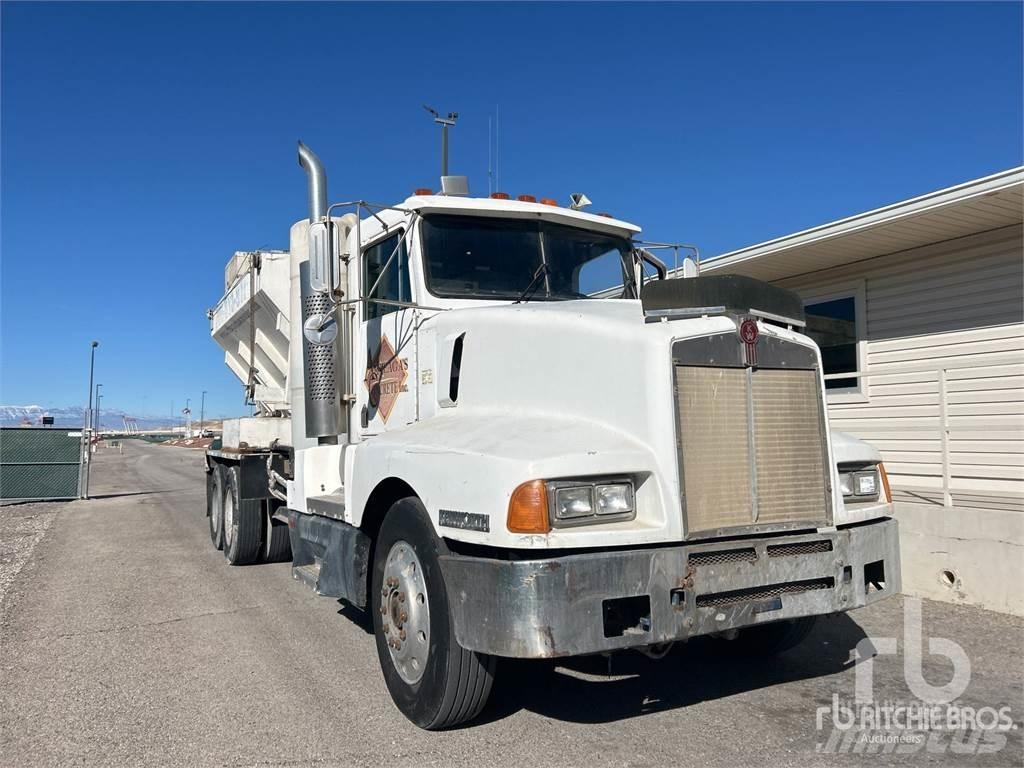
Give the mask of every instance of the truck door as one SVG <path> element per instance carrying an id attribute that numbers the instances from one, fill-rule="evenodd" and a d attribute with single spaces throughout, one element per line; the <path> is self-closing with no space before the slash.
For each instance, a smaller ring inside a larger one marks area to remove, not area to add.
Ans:
<path id="1" fill-rule="evenodd" d="M 408 247 L 404 229 L 395 228 L 364 247 L 362 283 L 367 300 L 360 305 L 361 318 L 355 365 L 362 381 L 357 388 L 356 412 L 363 435 L 371 435 L 410 424 L 416 420 L 418 388 L 416 384 L 416 332 L 417 310 L 386 303 L 412 301 L 409 272 Z M 360 360 L 358 349 L 364 354 Z"/>

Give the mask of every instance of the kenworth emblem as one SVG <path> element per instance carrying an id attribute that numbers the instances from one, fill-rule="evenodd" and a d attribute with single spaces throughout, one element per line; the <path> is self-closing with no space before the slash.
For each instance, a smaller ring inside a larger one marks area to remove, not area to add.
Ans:
<path id="1" fill-rule="evenodd" d="M 739 333 L 740 339 L 744 346 L 744 364 L 748 367 L 756 367 L 757 363 L 757 341 L 759 337 L 759 331 L 757 323 L 753 318 L 744 318 L 739 325 Z"/>

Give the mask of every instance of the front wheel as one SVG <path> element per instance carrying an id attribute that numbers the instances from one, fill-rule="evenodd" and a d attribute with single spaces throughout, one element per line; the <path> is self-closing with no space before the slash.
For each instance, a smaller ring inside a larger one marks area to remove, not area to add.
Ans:
<path id="1" fill-rule="evenodd" d="M 462 649 L 456 642 L 439 556 L 447 552 L 444 542 L 435 534 L 422 503 L 417 498 L 406 498 L 395 503 L 387 513 L 375 545 L 370 605 L 372 612 L 379 659 L 386 684 L 395 704 L 406 717 L 421 728 L 435 730 L 453 726 L 476 717 L 485 705 L 493 685 L 495 658 Z"/>

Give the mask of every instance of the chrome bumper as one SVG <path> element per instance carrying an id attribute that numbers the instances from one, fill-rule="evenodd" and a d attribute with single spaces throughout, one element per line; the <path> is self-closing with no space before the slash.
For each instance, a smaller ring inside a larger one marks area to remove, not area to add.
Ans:
<path id="1" fill-rule="evenodd" d="M 538 658 L 571 656 L 656 644 L 788 618 L 835 613 L 859 607 L 901 591 L 897 521 L 886 519 L 843 529 L 788 536 L 743 539 L 649 549 L 602 552 L 518 561 L 451 555 L 441 557 L 457 641 L 466 649 L 507 657 Z"/>

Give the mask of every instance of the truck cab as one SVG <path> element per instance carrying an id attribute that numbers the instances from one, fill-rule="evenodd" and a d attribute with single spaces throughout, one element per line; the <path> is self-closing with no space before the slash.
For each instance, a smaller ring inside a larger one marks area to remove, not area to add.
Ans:
<path id="1" fill-rule="evenodd" d="M 326 176 L 316 157 L 303 146 L 299 157 L 309 179 L 310 217 L 293 225 L 287 257 L 261 260 L 237 278 L 211 316 L 211 328 L 238 376 L 268 397 L 259 417 L 225 428 L 223 448 L 209 453 L 211 535 L 233 562 L 251 561 L 287 531 L 295 578 L 371 613 L 383 673 L 394 702 L 422 728 L 446 727 L 475 717 L 492 689 L 496 657 L 549 658 L 635 649 L 655 654 L 691 637 L 708 634 L 770 654 L 793 646 L 808 633 L 815 617 L 861 606 L 899 591 L 899 541 L 883 465 L 872 447 L 829 431 L 820 351 L 804 329 L 803 306 L 794 293 L 740 276 L 700 276 L 695 261 L 674 278 L 639 240 L 639 226 L 528 197 L 419 193 L 394 206 L 326 203 Z"/>

